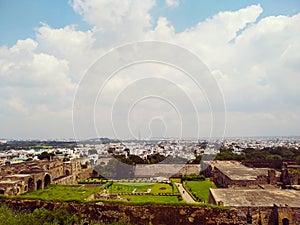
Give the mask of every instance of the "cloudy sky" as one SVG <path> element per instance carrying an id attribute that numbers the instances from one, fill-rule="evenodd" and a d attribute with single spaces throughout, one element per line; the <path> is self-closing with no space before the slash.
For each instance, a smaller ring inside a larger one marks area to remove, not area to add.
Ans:
<path id="1" fill-rule="evenodd" d="M 175 137 L 180 138 L 216 136 L 262 136 L 300 135 L 300 0 L 276 0 L 270 1 L 246 0 L 198 0 L 124 0 L 120 1 L 104 0 L 41 1 L 27 0 L 1 0 L 0 8 L 0 138 L 82 138 L 99 137 L 136 138 Z M 124 47 L 131 43 L 142 42 L 160 41 L 154 45 L 145 49 L 138 44 L 131 48 Z M 175 45 L 168 57 L 164 58 L 164 46 Z M 197 68 L 202 68 L 200 73 L 189 76 L 186 70 Z M 147 61 L 136 63 L 129 60 L 127 65 L 123 64 L 128 58 L 135 59 L 140 57 Z M 191 62 L 194 55 L 201 63 L 196 65 Z M 105 73 L 113 66 L 117 70 L 112 74 Z M 195 81 L 194 76 L 200 76 L 199 84 Z M 187 52 L 191 53 L 191 58 L 184 57 Z"/>

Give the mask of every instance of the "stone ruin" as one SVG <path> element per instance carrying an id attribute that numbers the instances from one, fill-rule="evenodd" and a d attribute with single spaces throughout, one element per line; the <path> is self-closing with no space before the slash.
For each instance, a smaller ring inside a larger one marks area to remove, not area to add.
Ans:
<path id="1" fill-rule="evenodd" d="M 9 165 L 4 165 L 0 167 L 0 194 L 11 196 L 18 195 L 34 190 L 38 190 L 42 189 L 51 184 L 74 185 L 78 179 L 85 179 L 89 177 L 92 169 L 88 163 L 85 159 L 80 158 L 78 159 L 73 159 L 69 161 L 63 162 L 59 160 L 51 160 L 31 161 L 20 163 L 13 164 Z"/>

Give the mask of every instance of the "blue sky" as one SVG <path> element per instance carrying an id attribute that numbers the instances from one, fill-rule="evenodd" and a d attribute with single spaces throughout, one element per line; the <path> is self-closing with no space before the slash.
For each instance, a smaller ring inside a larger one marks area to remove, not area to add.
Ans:
<path id="1" fill-rule="evenodd" d="M 155 17 L 162 16 L 166 16 L 172 23 L 175 27 L 176 31 L 182 31 L 195 25 L 199 22 L 211 17 L 221 11 L 234 11 L 247 6 L 255 4 L 260 4 L 264 10 L 260 17 L 261 18 L 272 15 L 272 16 L 283 15 L 292 15 L 298 13 L 300 10 L 300 1 L 296 0 L 254 0 L 185 0 L 181 2 L 180 7 L 175 7 L 171 8 L 167 7 L 164 1 L 158 1 L 157 7 L 152 10 L 155 16 Z"/>
<path id="2" fill-rule="evenodd" d="M 91 28 L 72 8 L 69 1 L 63 0 L 0 0 L 0 45 L 12 46 L 19 39 L 34 38 L 36 28 L 40 27 L 40 23 L 45 23 L 54 28 L 59 28 L 71 24 L 75 24 L 79 30 L 86 30 Z M 180 2 L 180 7 L 168 7 L 164 0 L 158 0 L 155 7 L 151 11 L 154 22 L 161 16 L 165 17 L 172 23 L 175 28 L 176 32 L 180 32 L 186 29 L 190 28 L 221 11 L 232 11 L 254 4 L 260 4 L 264 10 L 260 17 L 283 15 L 293 15 L 300 12 L 300 0 L 294 0 L 234 0 L 184 0 Z"/>
<path id="3" fill-rule="evenodd" d="M 80 80 L 86 77 L 91 65 L 110 50 L 124 44 L 147 40 L 161 41 L 174 44 L 195 53 L 208 69 L 223 95 L 226 111 L 221 111 L 227 119 L 225 136 L 261 136 L 300 135 L 300 74 L 299 62 L 300 58 L 300 0 L 130 0 L 0 0 L 0 138 L 74 138 L 73 104 L 76 99 L 77 88 L 81 86 Z M 103 104 L 93 106 L 85 112 L 95 112 L 95 121 L 82 121 L 79 127 L 85 138 L 96 137 L 85 126 L 90 123 L 100 131 L 99 136 L 114 138 L 112 118 L 99 115 L 116 115 L 119 121 L 128 121 L 126 109 L 134 107 L 131 112 L 135 115 L 129 129 L 135 131 L 140 130 L 142 137 L 146 137 L 150 126 L 153 136 L 162 136 L 161 130 L 166 131 L 168 137 L 178 137 L 177 133 L 180 129 L 176 110 L 168 105 L 181 107 L 191 101 L 196 107 L 185 108 L 181 115 L 192 129 L 187 129 L 183 137 L 195 137 L 194 131 L 200 127 L 199 134 L 207 137 L 211 127 L 211 113 L 217 115 L 221 112 L 210 112 L 205 97 L 198 87 L 179 71 L 159 64 L 151 65 L 142 64 L 123 69 L 103 88 L 102 96 Z M 138 104 L 132 102 L 134 98 L 147 99 L 147 95 L 162 96 Z M 152 74 L 165 77 L 161 81 L 155 76 L 148 80 L 154 83 L 143 82 L 143 74 Z M 133 138 L 125 125 L 119 129 L 123 138 Z M 83 103 L 91 101 L 89 88 L 82 97 Z M 160 56 L 160 47 L 154 48 L 150 51 Z M 176 58 L 181 55 L 175 51 L 171 56 Z M 114 66 L 114 61 L 108 61 L 106 66 Z M 211 90 L 209 84 L 203 83 L 207 91 Z M 103 78 L 102 71 L 98 71 L 98 79 Z M 191 119 L 196 115 L 200 117 L 198 122 Z M 111 102 L 118 102 L 123 104 L 111 106 Z M 103 83 L 98 80 L 90 85 Z M 113 108 L 119 111 L 109 114 Z M 168 97 L 176 102 L 167 101 Z M 91 115 L 82 117 L 91 119 Z"/>
<path id="4" fill-rule="evenodd" d="M 1 45 L 6 45 L 11 46 L 19 39 L 33 38 L 35 35 L 35 29 L 40 26 L 40 23 L 46 23 L 52 27 L 57 28 L 63 27 L 67 25 L 73 24 L 77 25 L 78 29 L 88 29 L 90 26 L 84 22 L 80 16 L 75 13 L 68 1 L 60 0 L 29 0 L 31 1 L 23 0 L 0 0 L 0 33 L 1 37 L 0 42 Z"/>

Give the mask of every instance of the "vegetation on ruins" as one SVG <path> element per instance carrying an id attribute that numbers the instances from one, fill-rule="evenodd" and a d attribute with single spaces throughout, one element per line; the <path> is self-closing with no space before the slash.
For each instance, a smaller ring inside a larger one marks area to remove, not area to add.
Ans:
<path id="1" fill-rule="evenodd" d="M 33 212 L 25 211 L 26 210 L 20 211 L 14 211 L 4 204 L 0 204 L 0 225 L 29 225 L 27 224 L 34 225 L 69 225 L 73 224 L 80 225 L 87 225 L 85 224 L 94 225 L 102 225 L 102 223 L 94 223 L 88 222 L 84 219 L 81 219 L 77 216 L 70 213 L 64 208 L 59 209 L 54 211 L 55 210 L 49 210 L 42 207 L 34 210 Z M 131 225 L 128 223 L 114 222 L 109 225 Z"/>
<path id="2" fill-rule="evenodd" d="M 85 198 L 86 198 L 91 195 L 100 191 L 101 189 L 98 187 L 92 187 L 74 186 L 54 185 L 50 185 L 41 190 L 34 191 L 28 192 L 20 196 L 16 196 L 16 198 L 32 199 L 36 199 L 48 201 L 56 201 L 60 202 L 65 201 L 72 201 L 83 202 Z"/>
<path id="3" fill-rule="evenodd" d="M 105 223 L 97 222 L 97 218 L 94 220 L 90 221 L 82 217 L 83 215 L 79 213 L 78 215 L 73 213 L 71 214 L 67 209 L 63 207 L 59 209 L 53 210 L 47 209 L 43 207 L 36 209 L 32 211 L 25 210 L 19 211 L 10 209 L 7 205 L 2 203 L 0 206 L 0 225 L 26 225 L 30 224 L 31 225 L 69 225 L 74 224 L 79 225 L 83 225 L 87 224 L 92 225 L 101 225 Z M 204 207 L 216 208 L 220 210 L 227 210 L 229 207 L 224 207 L 212 205 L 195 203 L 190 205 Z M 178 206 L 182 206 L 187 205 L 187 203 L 181 202 L 176 202 L 172 203 L 167 204 L 169 205 Z M 118 221 L 110 223 L 110 225 L 128 225 L 131 223 L 117 222 Z M 136 204 L 139 205 L 150 205 L 154 203 L 150 203 Z"/>
<path id="4" fill-rule="evenodd" d="M 195 206 L 203 208 L 213 208 L 223 210 L 227 210 L 231 208 L 227 206 L 221 206 L 207 203 L 199 202 L 190 203 L 183 201 L 179 200 L 175 200 L 176 196 L 149 196 L 149 201 L 145 201 L 148 199 L 142 197 L 145 197 L 143 196 L 138 196 L 138 195 L 134 197 L 133 201 L 129 201 L 111 200 L 107 200 L 101 201 L 105 204 L 110 204 L 114 205 L 115 204 L 119 204 L 137 206 L 154 206 L 158 205 L 175 206 Z M 155 197 L 158 201 L 156 201 L 150 200 L 153 198 L 151 197 Z M 159 198 L 163 199 L 163 201 L 160 201 Z M 173 202 L 170 197 L 173 197 Z M 129 198 L 132 196 L 128 196 Z"/>
<path id="5" fill-rule="evenodd" d="M 184 181 L 183 186 L 184 184 L 185 189 L 192 195 L 194 199 L 200 202 L 208 202 L 209 194 L 209 188 L 216 188 L 216 185 L 212 182 L 211 182 L 209 178 L 208 178 L 203 181 Z"/>
<path id="6" fill-rule="evenodd" d="M 0 225 L 29 225 L 27 224 L 34 225 L 68 225 L 74 223 L 72 222 L 77 222 L 77 224 L 81 224 L 76 215 L 72 215 L 65 209 L 60 209 L 55 211 L 51 211 L 44 208 L 40 208 L 36 209 L 32 212 L 23 211 L 21 212 L 16 212 L 9 209 L 7 205 L 1 203 L 0 208 Z"/>

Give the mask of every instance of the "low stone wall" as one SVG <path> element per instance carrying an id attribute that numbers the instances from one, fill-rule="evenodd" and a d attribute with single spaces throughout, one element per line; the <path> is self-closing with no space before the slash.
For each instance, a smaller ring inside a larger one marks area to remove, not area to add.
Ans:
<path id="1" fill-rule="evenodd" d="M 158 224 L 171 225 L 200 225 L 234 225 L 251 224 L 274 225 L 283 225 L 283 219 L 289 219 L 289 224 L 300 225 L 300 208 L 292 208 L 284 206 L 264 207 L 236 207 L 229 210 L 224 210 L 212 208 L 205 208 L 194 206 L 160 206 L 156 205 L 150 206 L 137 206 L 118 204 L 105 204 L 101 203 L 93 204 L 81 204 L 73 202 L 66 202 L 62 203 L 54 202 L 47 202 L 38 200 L 0 199 L 0 203 L 4 203 L 14 210 L 27 210 L 32 211 L 37 208 L 43 207 L 50 210 L 55 210 L 65 208 L 71 213 L 76 215 L 85 221 L 97 223 L 111 223 L 116 221 L 136 225 Z"/>
<path id="2" fill-rule="evenodd" d="M 53 180 L 53 184 L 68 185 L 74 185 L 76 180 L 74 175 L 71 175 L 67 176 L 60 177 L 57 179 Z"/>
<path id="3" fill-rule="evenodd" d="M 89 222 L 107 223 L 111 223 L 115 221 L 139 225 L 151 224 L 179 225 L 183 224 L 185 225 L 196 224 L 207 225 L 205 224 L 215 225 L 225 225 L 234 224 L 238 225 L 245 224 L 246 219 L 245 215 L 238 210 L 224 210 L 209 208 L 205 208 L 193 206 L 137 206 L 117 204 L 81 204 L 72 202 L 66 203 L 60 203 L 48 202 L 37 200 L 23 200 L 1 199 L 0 201 L 5 203 L 14 210 L 24 210 L 24 209 L 32 211 L 37 208 L 44 207 L 51 210 L 54 210 L 62 208 L 66 208 L 71 213 L 75 214 Z"/>

